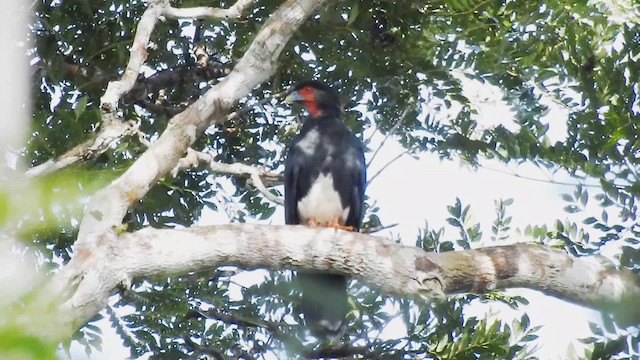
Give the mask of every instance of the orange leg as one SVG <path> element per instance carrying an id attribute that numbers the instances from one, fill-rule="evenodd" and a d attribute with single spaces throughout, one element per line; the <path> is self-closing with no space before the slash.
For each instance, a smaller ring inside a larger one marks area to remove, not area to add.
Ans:
<path id="1" fill-rule="evenodd" d="M 331 220 L 327 225 L 327 227 L 331 227 L 336 229 L 348 231 L 353 231 L 355 230 L 353 226 L 347 226 L 340 224 L 339 218 L 337 217 Z"/>
<path id="2" fill-rule="evenodd" d="M 312 228 L 323 227 L 333 228 L 339 230 L 351 231 L 355 231 L 354 227 L 352 226 L 347 226 L 340 224 L 340 220 L 339 217 L 337 217 L 328 222 L 322 223 L 312 218 L 307 220 L 307 225 Z"/>
<path id="3" fill-rule="evenodd" d="M 336 217 L 332 219 L 328 222 L 322 223 L 317 220 L 313 218 L 307 220 L 307 225 L 310 225 L 308 226 L 314 228 L 321 227 L 326 227 L 333 228 L 337 230 L 353 231 L 357 231 L 356 230 L 353 226 L 348 226 L 340 224 L 340 217 Z"/>

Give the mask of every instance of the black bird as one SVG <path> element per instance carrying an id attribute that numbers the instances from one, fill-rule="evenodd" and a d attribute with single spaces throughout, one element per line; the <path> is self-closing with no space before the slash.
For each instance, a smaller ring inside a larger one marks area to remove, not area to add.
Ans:
<path id="1" fill-rule="evenodd" d="M 341 109 L 337 93 L 327 85 L 314 81 L 304 81 L 295 86 L 294 91 L 287 97 L 287 101 L 301 103 L 309 113 L 302 126 L 300 132 L 289 145 L 285 166 L 284 180 L 285 188 L 285 223 L 290 224 L 306 224 L 310 226 L 322 226 L 345 230 L 358 231 L 361 225 L 364 211 L 364 194 L 366 182 L 366 170 L 363 144 L 345 125 L 341 119 Z M 341 275 L 322 273 L 300 272 L 299 277 L 302 289 L 302 311 L 307 326 L 313 335 L 320 338 L 337 338 L 341 335 L 346 325 L 346 316 L 349 310 L 347 288 L 347 279 Z"/>

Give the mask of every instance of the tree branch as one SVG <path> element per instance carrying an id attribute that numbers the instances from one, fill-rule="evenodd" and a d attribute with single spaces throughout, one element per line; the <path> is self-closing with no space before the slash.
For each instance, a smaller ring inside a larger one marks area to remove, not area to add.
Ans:
<path id="1" fill-rule="evenodd" d="M 151 34 L 160 16 L 169 5 L 167 0 L 150 0 L 149 5 L 141 17 L 137 27 L 133 43 L 130 51 L 131 55 L 129 61 L 122 77 L 120 80 L 109 82 L 107 89 L 101 99 L 101 108 L 106 112 L 114 111 L 123 95 L 130 91 L 133 87 L 140 71 L 140 69 L 146 59 L 148 54 L 146 48 L 149 42 Z"/>
<path id="2" fill-rule="evenodd" d="M 234 324 L 243 327 L 258 327 L 270 332 L 273 337 L 288 345 L 288 347 L 298 353 L 302 353 L 308 351 L 300 339 L 286 333 L 281 330 L 283 325 L 285 326 L 288 324 L 266 321 L 261 319 L 257 319 L 242 317 L 235 314 L 229 314 L 220 312 L 213 309 L 211 309 L 204 311 L 192 311 L 193 315 L 191 316 L 202 316 L 206 318 L 221 321 L 230 324 Z"/>
<path id="3" fill-rule="evenodd" d="M 94 159 L 102 154 L 112 147 L 121 139 L 128 136 L 140 136 L 139 124 L 132 121 L 122 121 L 113 114 L 108 114 L 104 116 L 103 125 L 99 132 L 82 143 L 74 147 L 56 159 L 51 159 L 26 171 L 25 174 L 28 178 L 32 178 L 49 174 L 58 171 L 71 165 L 81 160 Z"/>
<path id="4" fill-rule="evenodd" d="M 414 101 L 412 98 L 405 108 L 400 116 L 386 134 L 382 141 L 380 143 L 376 150 L 375 150 L 368 163 L 367 166 L 371 165 L 379 152 L 390 137 L 395 134 L 395 132 L 403 122 L 411 109 L 413 111 Z M 379 130 L 377 125 L 375 131 Z M 376 134 L 374 133 L 369 140 Z"/>
<path id="5" fill-rule="evenodd" d="M 398 244 L 368 235 L 331 229 L 314 229 L 303 226 L 280 226 L 237 224 L 183 229 L 145 229 L 120 236 L 118 246 L 102 259 L 96 259 L 83 276 L 100 280 L 96 288 L 78 288 L 72 299 L 63 304 L 68 321 L 77 327 L 83 324 L 100 310 L 108 297 L 119 284 L 129 284 L 133 278 L 160 274 L 183 273 L 224 265 L 234 265 L 249 269 L 256 268 L 282 269 L 287 268 L 315 270 L 356 276 L 378 287 L 382 292 L 429 301 L 458 293 L 484 293 L 494 290 L 520 287 L 534 289 L 568 301 L 602 310 L 625 309 L 625 320 L 640 321 L 640 310 L 635 304 L 640 298 L 640 283 L 634 274 L 625 270 L 614 270 L 590 258 L 575 258 L 560 250 L 539 245 L 521 244 L 472 250 L 441 253 L 428 253 L 419 248 Z"/>
<path id="6" fill-rule="evenodd" d="M 229 20 L 241 18 L 242 14 L 247 7 L 255 2 L 257 0 L 239 0 L 233 5 L 227 9 L 208 7 L 175 8 L 168 6 L 162 14 L 168 18 L 183 18 L 206 19 L 224 19 Z"/>
<path id="7" fill-rule="evenodd" d="M 212 172 L 241 176 L 249 176 L 252 184 L 264 197 L 273 202 L 280 205 L 284 205 L 284 200 L 267 189 L 262 179 L 265 178 L 272 186 L 282 182 L 282 175 L 275 173 L 263 170 L 241 163 L 228 164 L 215 161 L 215 156 L 209 153 L 199 152 L 189 148 L 186 155 L 178 161 L 177 165 L 171 172 L 174 177 L 181 169 L 195 167 L 202 163 L 206 163 Z"/>
<path id="8" fill-rule="evenodd" d="M 367 228 L 363 228 L 359 231 L 365 234 L 372 234 L 395 227 L 399 225 L 399 223 L 393 223 L 389 225 L 381 225 L 373 227 Z"/>
<path id="9" fill-rule="evenodd" d="M 185 345 L 192 349 L 192 350 L 200 352 L 204 354 L 210 355 L 217 360 L 224 360 L 224 358 L 221 353 L 221 352 L 217 350 L 210 347 L 202 345 L 195 343 L 189 336 L 185 335 L 182 337 Z"/>
<path id="10" fill-rule="evenodd" d="M 304 351 L 303 354 L 304 358 L 309 359 L 343 358 L 351 357 L 357 355 L 361 356 L 358 358 L 371 358 L 366 355 L 369 355 L 369 348 L 362 346 L 341 345 L 341 346 L 332 347 L 330 346 L 324 347 L 314 350 L 312 349 Z"/>
<path id="11" fill-rule="evenodd" d="M 308 359 L 333 358 L 339 358 L 357 355 L 364 355 L 370 350 L 366 347 L 353 347 L 349 345 L 333 346 L 330 345 L 315 349 L 308 348 L 297 338 L 281 331 L 283 324 L 267 321 L 260 319 L 248 319 L 236 315 L 223 313 L 211 309 L 206 311 L 193 311 L 194 316 L 202 316 L 208 319 L 218 320 L 230 324 L 235 324 L 242 327 L 260 327 L 270 332 L 272 336 L 287 344 L 287 347 L 299 354 Z"/>
<path id="12" fill-rule="evenodd" d="M 373 181 L 375 179 L 385 170 L 392 164 L 403 156 L 412 152 L 412 150 L 410 149 L 406 149 L 406 150 L 396 156 L 390 160 L 377 171 L 367 182 L 367 186 L 369 186 Z"/>

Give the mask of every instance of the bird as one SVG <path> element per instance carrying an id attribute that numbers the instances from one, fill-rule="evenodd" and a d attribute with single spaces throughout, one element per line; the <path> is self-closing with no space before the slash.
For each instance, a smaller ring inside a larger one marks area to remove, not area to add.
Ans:
<path id="1" fill-rule="evenodd" d="M 297 84 L 284 101 L 291 103 L 301 103 L 308 113 L 299 132 L 288 145 L 284 169 L 285 217 L 285 224 L 305 224 L 312 227 L 327 227 L 350 231 L 359 231 L 363 220 L 366 179 L 366 168 L 363 144 L 341 119 L 342 112 L 337 92 L 324 83 L 312 80 L 307 80 Z M 300 271 L 298 277 L 302 291 L 301 309 L 306 326 L 314 337 L 325 339 L 338 339 L 346 329 L 346 317 L 349 311 L 347 284 L 347 277 L 337 274 Z"/>

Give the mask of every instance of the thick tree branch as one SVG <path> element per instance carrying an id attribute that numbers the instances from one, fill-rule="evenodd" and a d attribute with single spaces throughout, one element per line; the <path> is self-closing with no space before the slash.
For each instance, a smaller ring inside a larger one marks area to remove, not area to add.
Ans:
<path id="1" fill-rule="evenodd" d="M 183 18 L 206 19 L 225 19 L 229 20 L 242 18 L 241 17 L 245 9 L 257 0 L 239 0 L 233 5 L 227 9 L 208 7 L 201 7 L 181 8 L 167 7 L 163 13 L 163 15 L 169 18 Z"/>
<path id="2" fill-rule="evenodd" d="M 226 76 L 234 66 L 231 62 L 227 62 L 223 63 L 214 58 L 210 58 L 205 64 L 185 64 L 166 69 L 159 70 L 152 75 L 145 77 L 139 77 L 133 87 L 122 99 L 124 104 L 137 104 L 156 114 L 165 114 L 170 116 L 174 116 L 182 111 L 189 105 L 190 99 L 187 98 L 182 101 L 173 103 L 168 103 L 164 94 L 175 88 L 184 84 L 194 84 L 202 82 L 207 82 L 212 85 L 219 82 L 219 78 Z M 201 45 L 197 45 L 193 52 L 198 56 L 202 57 L 205 53 Z"/>
<path id="3" fill-rule="evenodd" d="M 302 226 L 281 226 L 231 224 L 199 228 L 158 230 L 149 228 L 122 235 L 116 247 L 102 259 L 97 259 L 84 276 L 99 280 L 92 289 L 79 288 L 67 304 L 68 321 L 79 327 L 100 310 L 108 297 L 119 284 L 127 284 L 134 278 L 160 274 L 181 273 L 223 265 L 235 265 L 245 268 L 262 268 L 279 269 L 288 268 L 318 270 L 356 276 L 376 286 L 383 292 L 427 301 L 459 293 L 485 293 L 493 290 L 512 288 L 530 288 L 565 300 L 599 309 L 626 308 L 626 320 L 640 321 L 640 309 L 635 305 L 640 298 L 640 284 L 637 277 L 628 271 L 613 270 L 591 258 L 575 258 L 561 250 L 537 245 L 525 244 L 441 253 L 428 253 L 419 248 L 402 245 L 368 235 L 327 229 L 313 229 Z"/>

